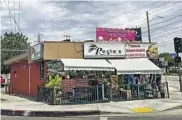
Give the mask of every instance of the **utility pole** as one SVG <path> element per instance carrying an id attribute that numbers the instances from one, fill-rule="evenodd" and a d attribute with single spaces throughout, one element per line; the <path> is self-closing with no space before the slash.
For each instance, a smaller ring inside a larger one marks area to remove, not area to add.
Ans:
<path id="1" fill-rule="evenodd" d="M 43 34 L 39 33 L 36 35 L 34 36 L 37 36 L 37 41 L 36 42 L 40 43 L 41 39 L 41 36 L 43 36 Z"/>
<path id="2" fill-rule="evenodd" d="M 181 71 L 180 66 L 181 68 L 181 56 L 180 58 L 179 53 L 182 53 L 182 38 L 175 37 L 174 40 L 174 45 L 175 51 L 177 55 L 175 58 L 175 61 L 178 65 L 178 71 L 180 86 L 180 90 L 182 93 L 182 84 Z"/>
<path id="3" fill-rule="evenodd" d="M 151 43 L 150 28 L 149 18 L 148 11 L 146 11 L 147 22 L 148 30 L 148 35 L 149 43 Z"/>
<path id="4" fill-rule="evenodd" d="M 178 65 L 178 73 L 179 77 L 180 89 L 181 93 L 182 91 L 182 84 L 181 71 L 180 66 L 181 68 L 181 62 L 179 62 Z M 177 53 L 177 57 L 179 57 L 179 53 Z"/>

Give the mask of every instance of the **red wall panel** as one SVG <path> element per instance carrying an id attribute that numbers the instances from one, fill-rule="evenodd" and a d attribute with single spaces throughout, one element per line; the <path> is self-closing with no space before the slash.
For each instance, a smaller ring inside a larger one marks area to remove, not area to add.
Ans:
<path id="1" fill-rule="evenodd" d="M 40 62 L 29 64 L 28 65 L 28 60 L 24 60 L 11 64 L 11 79 L 10 83 L 11 87 L 12 90 L 10 91 L 16 94 L 27 95 L 36 96 L 37 94 L 37 86 L 39 86 L 43 84 L 43 80 L 40 80 Z M 30 94 L 29 91 L 29 77 L 30 79 Z M 29 65 L 30 67 L 30 71 L 29 70 Z M 30 73 L 30 77 L 29 74 L 29 72 Z"/>
<path id="2" fill-rule="evenodd" d="M 30 86 L 30 92 L 31 96 L 37 96 L 37 87 L 42 85 L 43 84 L 43 80 L 40 79 L 40 62 L 36 62 L 38 63 L 33 63 L 31 64 L 30 77 L 30 84 L 31 88 Z"/>

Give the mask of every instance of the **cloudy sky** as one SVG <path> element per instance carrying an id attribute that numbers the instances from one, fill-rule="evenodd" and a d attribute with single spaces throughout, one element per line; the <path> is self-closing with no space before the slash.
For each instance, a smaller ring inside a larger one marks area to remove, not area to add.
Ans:
<path id="1" fill-rule="evenodd" d="M 173 45 L 173 37 L 182 37 L 182 1 L 148 1 L 150 2 L 144 1 L 126 1 L 78 1 L 48 1 L 28 0 L 30 1 L 22 0 L 6 0 L 2 0 L 0 8 L 2 12 L 1 13 L 1 34 L 4 34 L 4 32 L 18 32 L 18 25 L 21 32 L 29 37 L 29 39 L 33 44 L 36 39 L 35 35 L 39 32 L 42 34 L 42 40 L 52 40 L 56 41 L 63 40 L 65 35 L 70 35 L 73 41 L 80 41 L 93 39 L 94 41 L 96 35 L 95 33 L 96 27 L 127 28 L 134 27 L 142 27 L 142 35 L 143 41 L 148 42 L 147 34 L 146 15 L 146 11 L 149 11 L 149 15 L 151 30 L 151 37 L 153 42 L 158 42 L 160 52 L 174 52 Z M 8 5 L 9 6 L 12 16 L 10 20 Z M 14 23 L 13 17 L 16 21 L 17 25 Z"/>

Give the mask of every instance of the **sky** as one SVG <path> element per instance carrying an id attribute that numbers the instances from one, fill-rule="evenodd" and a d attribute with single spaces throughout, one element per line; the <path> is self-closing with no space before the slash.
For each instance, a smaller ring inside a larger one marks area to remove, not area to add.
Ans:
<path id="1" fill-rule="evenodd" d="M 63 35 L 70 35 L 72 41 L 96 40 L 96 27 L 123 28 L 123 29 L 137 26 L 142 28 L 142 39 L 144 42 L 148 42 L 147 32 L 146 15 L 146 11 L 148 11 L 149 15 L 151 34 L 151 38 L 152 42 L 157 42 L 159 47 L 159 52 L 174 52 L 173 37 L 182 37 L 182 1 L 117 1 L 54 1 L 28 0 L 30 1 L 22 0 L 6 0 L 2 0 L 0 4 L 1 16 L 1 36 L 6 32 L 16 32 L 21 31 L 24 35 L 28 36 L 30 42 L 33 44 L 37 39 L 36 35 L 39 33 L 42 33 L 41 40 L 50 41 L 60 41 L 64 39 Z M 17 25 L 13 22 L 16 21 Z M 10 17 L 10 13 L 12 17 Z M 19 26 L 19 30 L 17 26 Z"/>

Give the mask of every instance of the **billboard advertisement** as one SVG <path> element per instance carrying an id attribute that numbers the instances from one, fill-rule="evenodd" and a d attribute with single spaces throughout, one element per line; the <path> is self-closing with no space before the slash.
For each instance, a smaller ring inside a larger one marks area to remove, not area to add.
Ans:
<path id="1" fill-rule="evenodd" d="M 127 29 L 136 31 L 135 32 L 135 41 L 142 41 L 142 35 L 141 28 L 125 28 Z"/>
<path id="2" fill-rule="evenodd" d="M 147 57 L 150 58 L 154 58 L 158 57 L 158 48 L 157 44 L 153 43 L 149 44 L 142 43 L 144 44 L 126 44 L 125 48 L 126 50 L 126 58 L 143 58 Z"/>
<path id="3" fill-rule="evenodd" d="M 125 58 L 125 44 L 111 43 L 105 43 L 93 42 L 95 43 L 91 42 L 85 42 L 84 45 L 84 58 Z"/>
<path id="4" fill-rule="evenodd" d="M 120 42 L 125 41 L 134 41 L 135 39 L 135 31 L 133 30 L 123 29 L 111 28 L 107 28 L 97 27 L 96 30 L 96 40 L 99 41 L 116 41 Z"/>

